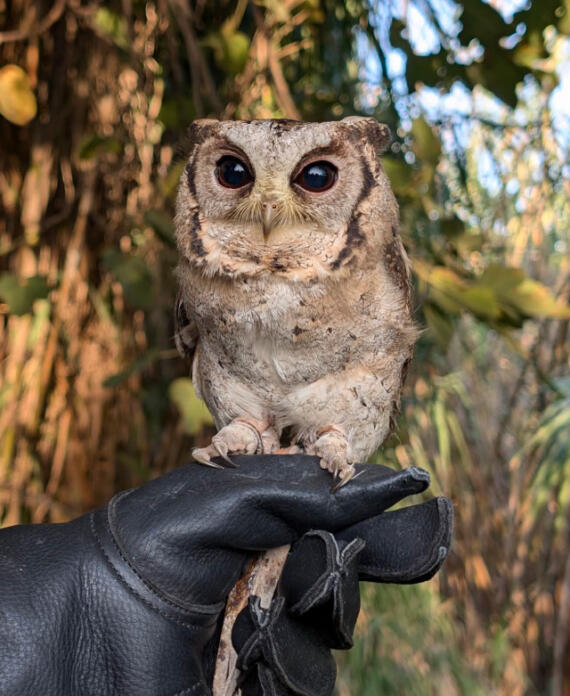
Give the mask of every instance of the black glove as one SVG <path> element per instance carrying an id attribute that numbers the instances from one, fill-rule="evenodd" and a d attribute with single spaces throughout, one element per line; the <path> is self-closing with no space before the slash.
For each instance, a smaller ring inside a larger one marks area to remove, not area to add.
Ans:
<path id="1" fill-rule="evenodd" d="M 238 457 L 239 469 L 217 470 L 195 464 L 183 467 L 132 491 L 119 494 L 107 506 L 67 524 L 15 527 L 0 531 L 0 683 L 5 694 L 171 696 L 210 694 L 217 637 L 226 598 L 253 552 L 293 543 L 311 528 L 339 532 L 376 515 L 406 496 L 423 491 L 428 485 L 428 474 L 414 467 L 399 473 L 377 465 L 361 465 L 362 475 L 332 495 L 330 474 L 320 469 L 317 458 L 298 455 Z"/>
<path id="2" fill-rule="evenodd" d="M 360 606 L 359 580 L 406 583 L 426 581 L 438 570 L 447 554 L 451 538 L 452 512 L 450 501 L 445 498 L 438 498 L 422 504 L 383 514 L 356 524 L 334 535 L 325 531 L 309 531 L 293 546 L 283 571 L 278 594 L 267 610 L 262 609 L 257 598 L 253 598 L 237 618 L 232 636 L 241 672 L 240 685 L 244 696 L 329 696 L 335 687 L 336 667 L 330 649 L 346 649 L 352 647 L 352 637 Z"/>

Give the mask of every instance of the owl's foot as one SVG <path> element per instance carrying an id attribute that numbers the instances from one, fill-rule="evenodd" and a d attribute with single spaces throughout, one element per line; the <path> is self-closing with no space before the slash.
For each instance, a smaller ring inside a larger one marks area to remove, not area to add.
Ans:
<path id="1" fill-rule="evenodd" d="M 217 468 L 225 468 L 211 459 L 221 457 L 232 467 L 238 466 L 231 459 L 230 455 L 240 454 L 273 453 L 279 446 L 279 439 L 277 433 L 273 427 L 267 424 L 253 419 L 243 418 L 237 418 L 225 426 L 213 437 L 210 445 L 203 448 L 195 448 L 192 452 L 193 458 L 199 463 Z"/>
<path id="2" fill-rule="evenodd" d="M 305 445 L 305 451 L 309 454 L 317 456 L 321 458 L 320 464 L 321 468 L 328 470 L 333 476 L 333 483 L 331 488 L 331 492 L 336 492 L 350 481 L 357 474 L 354 465 L 349 462 L 347 457 L 348 441 L 344 432 L 339 428 L 335 426 L 328 426 L 317 431 L 316 435 L 316 439 L 313 443 Z"/>

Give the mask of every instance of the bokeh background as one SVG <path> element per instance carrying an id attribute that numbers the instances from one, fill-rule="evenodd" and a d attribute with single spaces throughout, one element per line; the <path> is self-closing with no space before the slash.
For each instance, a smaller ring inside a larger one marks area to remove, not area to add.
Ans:
<path id="1" fill-rule="evenodd" d="M 398 430 L 376 458 L 395 467 L 419 464 L 432 474 L 432 492 L 448 494 L 455 503 L 456 526 L 452 552 L 441 574 L 423 586 L 365 586 L 356 648 L 339 656 L 338 695 L 570 695 L 570 441 L 569 291 L 570 0 L 345 0 L 115 0 L 0 0 L 0 523 L 63 522 L 107 501 L 118 489 L 137 485 L 188 460 L 192 445 L 206 442 L 212 431 L 207 411 L 194 396 L 186 365 L 174 351 L 172 309 L 175 293 L 172 209 L 178 179 L 184 165 L 186 127 L 195 117 L 337 119 L 354 114 L 371 115 L 390 125 L 395 138 L 383 161 L 401 205 L 402 232 L 414 267 L 417 321 L 424 329 L 406 387 Z"/>

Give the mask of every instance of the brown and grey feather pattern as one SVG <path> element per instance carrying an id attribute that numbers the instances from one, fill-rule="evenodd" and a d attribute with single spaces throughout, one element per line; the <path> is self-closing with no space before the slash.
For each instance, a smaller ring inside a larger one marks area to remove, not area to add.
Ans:
<path id="1" fill-rule="evenodd" d="M 198 393 L 207 403 L 219 430 L 210 447 L 194 452 L 195 457 L 206 464 L 217 455 L 228 457 L 234 452 L 269 452 L 286 447 L 297 447 L 321 457 L 322 464 L 345 482 L 353 475 L 352 463 L 365 460 L 387 437 L 416 334 L 412 319 L 408 260 L 398 234 L 398 207 L 378 156 L 389 140 L 388 128 L 369 118 L 349 118 L 339 122 L 309 123 L 282 120 L 242 122 L 196 121 L 191 128 L 192 149 L 180 184 L 175 222 L 180 261 L 177 271 L 181 291 L 176 305 L 177 345 L 182 352 L 193 355 L 192 375 Z M 335 174 L 332 186 L 323 190 L 306 190 L 304 175 L 315 165 Z M 229 188 L 219 174 L 224 162 L 238 163 L 246 184 Z M 292 440 L 282 442 L 285 432 Z"/>

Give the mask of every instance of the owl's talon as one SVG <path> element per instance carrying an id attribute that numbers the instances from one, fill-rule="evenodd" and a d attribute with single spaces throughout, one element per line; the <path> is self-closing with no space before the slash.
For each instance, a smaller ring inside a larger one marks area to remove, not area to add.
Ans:
<path id="1" fill-rule="evenodd" d="M 260 453 L 271 453 L 276 448 L 275 444 L 279 442 L 278 435 L 272 426 L 251 419 L 241 418 L 236 418 L 217 432 L 207 447 L 194 449 L 191 454 L 195 460 L 202 464 L 223 470 L 225 467 L 211 460 L 219 456 L 229 467 L 239 468 L 237 464 L 231 459 L 231 455 L 243 454 L 248 455 Z"/>
<path id="2" fill-rule="evenodd" d="M 215 441 L 215 438 L 212 442 L 212 446 L 216 451 L 219 455 L 221 457 L 227 462 L 230 467 L 234 468 L 238 468 L 238 465 L 234 462 L 232 460 L 228 455 L 228 448 L 225 442 L 221 441 Z"/>
<path id="3" fill-rule="evenodd" d="M 211 449 L 207 447 L 205 448 L 194 448 L 192 451 L 192 456 L 194 460 L 203 465 L 219 469 L 225 469 L 222 465 L 212 461 L 208 450 Z"/>
<path id="4" fill-rule="evenodd" d="M 337 475 L 336 474 L 333 480 L 333 484 L 331 488 L 331 493 L 335 493 L 348 483 L 351 480 L 353 480 L 362 474 L 364 472 L 361 471 L 357 473 L 353 465 L 349 465 Z"/>

